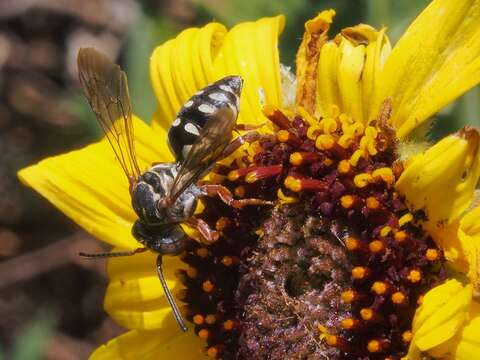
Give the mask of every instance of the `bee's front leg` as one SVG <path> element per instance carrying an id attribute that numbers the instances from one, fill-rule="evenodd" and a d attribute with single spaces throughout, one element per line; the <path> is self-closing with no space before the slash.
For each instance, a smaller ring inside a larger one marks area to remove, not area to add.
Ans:
<path id="1" fill-rule="evenodd" d="M 201 219 L 195 217 L 191 217 L 193 218 L 188 219 L 185 223 L 194 228 L 199 232 L 205 241 L 206 244 L 210 244 L 215 242 L 217 241 L 219 237 L 219 233 L 216 231 L 211 229 L 209 225 L 204 221 Z"/>
<path id="2" fill-rule="evenodd" d="M 202 192 L 208 196 L 218 196 L 223 202 L 229 206 L 236 208 L 243 208 L 244 206 L 255 205 L 273 205 L 275 204 L 271 201 L 253 198 L 241 199 L 235 199 L 229 189 L 221 185 L 217 184 L 207 184 L 199 186 L 199 187 Z"/>

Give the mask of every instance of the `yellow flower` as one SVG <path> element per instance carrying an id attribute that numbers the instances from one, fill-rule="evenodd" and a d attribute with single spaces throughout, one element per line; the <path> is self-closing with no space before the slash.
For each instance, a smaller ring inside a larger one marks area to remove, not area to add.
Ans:
<path id="1" fill-rule="evenodd" d="M 419 249 L 425 253 L 413 255 L 425 269 L 435 269 L 427 261 L 441 265 L 445 256 L 450 279 L 426 292 L 412 322 L 400 336 L 409 346 L 408 355 L 400 352 L 388 357 L 388 348 L 403 348 L 384 339 L 369 339 L 362 352 L 385 354 L 385 358 L 396 359 L 400 356 L 414 360 L 426 353 L 437 358 L 474 359 L 480 352 L 480 293 L 480 206 L 474 201 L 476 184 L 480 175 L 479 136 L 477 130 L 468 127 L 443 139 L 424 152 L 409 156 L 400 170 L 398 161 L 360 172 L 362 162 L 382 154 L 447 104 L 480 82 L 480 0 L 434 0 L 416 19 L 392 50 L 385 32 L 363 24 L 345 29 L 332 40 L 328 39 L 328 30 L 335 14 L 333 10 L 325 11 L 305 24 L 305 34 L 297 55 L 296 81 L 286 68 L 280 65 L 277 44 L 285 19 L 281 16 L 240 24 L 229 30 L 217 23 L 187 30 L 154 50 L 150 64 L 151 82 L 159 104 L 150 127 L 134 118 L 139 165 L 145 170 L 153 162 L 173 160 L 167 147 L 166 132 L 180 107 L 192 94 L 213 81 L 227 75 L 236 74 L 245 78 L 239 122 L 255 124 L 271 119 L 266 133 L 277 131 L 280 122 L 298 115 L 307 127 L 304 137 L 310 140 L 317 152 L 334 155 L 322 159 L 322 166 L 335 166 L 339 175 L 353 174 L 352 185 L 359 193 L 343 195 L 338 203 L 347 213 L 365 200 L 365 207 L 372 211 L 380 210 L 382 205 L 376 197 L 361 198 L 362 189 L 381 184 L 392 197 L 405 198 L 410 210 L 378 230 L 378 238 L 368 243 L 365 248 L 373 254 L 384 252 L 386 238 L 401 242 L 408 240 L 407 228 L 419 232 L 427 231 L 439 246 Z M 130 204 L 127 182 L 107 142 L 103 140 L 82 149 L 44 160 L 19 172 L 20 179 L 40 193 L 87 231 L 118 249 L 134 249 L 139 246 L 130 233 L 135 216 Z M 108 263 L 109 282 L 105 299 L 105 309 L 119 324 L 131 330 L 96 350 L 92 359 L 198 359 L 204 356 L 205 342 L 192 331 L 182 334 L 177 328 L 155 272 L 155 254 L 148 252 L 127 258 L 111 259 Z M 283 204 L 298 202 L 305 191 L 326 190 L 323 180 L 302 178 L 289 173 L 277 195 Z M 179 269 L 194 271 L 177 257 L 164 260 L 168 285 L 176 293 L 182 286 L 175 276 Z M 351 351 L 344 338 L 322 324 L 319 333 L 322 347 Z M 407 307 L 409 288 L 389 293 L 394 304 Z M 276 133 L 279 143 L 295 144 L 299 140 L 287 128 Z M 406 269 L 404 282 L 423 282 L 426 276 L 416 269 Z M 352 268 L 353 279 L 362 280 L 375 270 L 363 265 Z M 380 320 L 382 315 L 363 307 L 360 321 Z M 350 237 L 343 240 L 349 252 L 363 247 L 361 240 Z M 300 166 L 309 157 L 297 151 L 288 159 L 293 166 Z M 377 281 L 372 286 L 372 292 L 383 295 L 388 292 L 389 283 Z M 353 288 L 342 292 L 342 300 L 352 302 L 361 294 Z M 345 331 L 354 329 L 359 319 L 339 319 Z M 223 350 L 210 344 L 206 355 L 216 357 Z M 259 151 L 252 145 L 244 151 L 251 161 Z"/>

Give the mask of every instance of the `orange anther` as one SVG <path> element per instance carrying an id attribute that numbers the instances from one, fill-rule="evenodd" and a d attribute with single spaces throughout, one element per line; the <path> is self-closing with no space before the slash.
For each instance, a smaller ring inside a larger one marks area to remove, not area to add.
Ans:
<path id="1" fill-rule="evenodd" d="M 206 340 L 208 339 L 209 335 L 210 335 L 208 330 L 206 329 L 202 329 L 198 332 L 198 336 L 203 339 Z"/>
<path id="2" fill-rule="evenodd" d="M 438 250 L 434 249 L 427 249 L 426 253 L 425 257 L 426 255 L 427 260 L 432 261 L 434 261 L 438 259 L 439 258 L 439 254 Z"/>
<path id="3" fill-rule="evenodd" d="M 378 295 L 383 295 L 387 292 L 388 288 L 388 286 L 385 282 L 379 281 L 375 281 L 370 289 Z"/>
<path id="4" fill-rule="evenodd" d="M 213 291 L 214 287 L 214 285 L 210 280 L 206 280 L 208 281 L 203 282 L 202 287 L 203 290 L 208 293 Z"/>
<path id="5" fill-rule="evenodd" d="M 287 176 L 284 181 L 284 183 L 285 187 L 295 192 L 300 192 L 302 189 L 301 183 L 300 179 L 295 178 L 291 176 Z"/>
<path id="6" fill-rule="evenodd" d="M 240 176 L 240 172 L 239 174 L 238 170 L 233 170 L 229 172 L 227 176 L 228 180 L 233 181 L 237 180 Z"/>
<path id="7" fill-rule="evenodd" d="M 245 192 L 245 187 L 243 186 L 239 186 L 234 189 L 235 196 L 236 195 L 238 197 L 242 198 L 245 196 L 246 190 Z"/>
<path id="8" fill-rule="evenodd" d="M 391 298 L 393 303 L 399 305 L 404 304 L 406 301 L 406 297 L 402 292 L 398 291 L 398 292 L 393 293 Z"/>
<path id="9" fill-rule="evenodd" d="M 214 346 L 207 349 L 207 356 L 213 358 L 217 358 L 219 354 L 219 350 L 217 349 L 218 348 Z"/>
<path id="10" fill-rule="evenodd" d="M 385 246 L 383 242 L 379 240 L 375 240 L 369 243 L 369 248 L 372 253 L 377 253 L 382 252 L 385 248 Z"/>
<path id="11" fill-rule="evenodd" d="M 402 333 L 402 340 L 406 343 L 412 342 L 411 341 L 413 337 L 412 331 L 408 330 Z"/>
<path id="12" fill-rule="evenodd" d="M 295 152 L 290 155 L 290 163 L 295 166 L 298 166 L 302 164 L 303 158 L 301 153 L 299 152 Z"/>
<path id="13" fill-rule="evenodd" d="M 401 230 L 396 232 L 394 237 L 397 242 L 401 243 L 405 241 L 408 237 L 406 231 Z"/>
<path id="14" fill-rule="evenodd" d="M 345 195 L 340 198 L 340 200 L 341 206 L 346 209 L 348 209 L 352 208 L 355 202 L 355 197 L 351 195 Z"/>
<path id="15" fill-rule="evenodd" d="M 351 171 L 351 167 L 352 167 L 348 160 L 342 160 L 338 163 L 337 168 L 338 172 L 341 174 L 347 174 Z"/>
<path id="16" fill-rule="evenodd" d="M 364 321 L 369 321 L 373 319 L 375 314 L 373 310 L 369 308 L 364 308 L 360 310 L 360 315 Z"/>
<path id="17" fill-rule="evenodd" d="M 203 315 L 199 314 L 198 314 L 193 317 L 193 322 L 197 325 L 202 325 L 204 323 L 205 319 Z"/>
<path id="18" fill-rule="evenodd" d="M 345 245 L 347 249 L 347 250 L 352 251 L 358 250 L 360 247 L 360 242 L 357 238 L 353 237 L 348 237 L 345 241 Z"/>
<path id="19" fill-rule="evenodd" d="M 338 336 L 334 335 L 327 334 L 325 338 L 326 342 L 329 346 L 334 346 L 338 345 L 339 341 L 339 340 Z"/>
<path id="20" fill-rule="evenodd" d="M 190 266 L 188 266 L 186 272 L 188 277 L 193 279 L 197 277 L 198 273 L 197 269 Z"/>
<path id="21" fill-rule="evenodd" d="M 412 283 L 419 283 L 417 282 L 421 281 L 422 277 L 421 271 L 414 269 L 412 270 L 410 270 L 408 276 L 407 274 L 407 279 Z"/>
<path id="22" fill-rule="evenodd" d="M 226 320 L 223 324 L 224 329 L 229 331 L 230 330 L 234 329 L 235 325 L 235 322 L 231 320 Z"/>
<path id="23" fill-rule="evenodd" d="M 303 152 L 295 152 L 290 155 L 290 163 L 295 166 L 300 166 L 300 165 L 312 163 L 318 161 L 322 159 L 323 155 L 319 153 L 313 152 L 315 153 Z"/>
<path id="24" fill-rule="evenodd" d="M 379 208 L 380 206 L 380 202 L 374 197 L 368 197 L 366 200 L 366 204 L 367 208 L 372 209 L 370 210 L 375 210 Z"/>
<path id="25" fill-rule="evenodd" d="M 351 318 L 346 318 L 341 321 L 341 327 L 347 330 L 349 330 L 355 328 L 357 325 L 358 327 L 358 320 Z"/>
<path id="26" fill-rule="evenodd" d="M 368 342 L 367 348 L 369 352 L 373 353 L 377 353 L 381 351 L 382 349 L 381 343 L 377 340 L 372 340 Z"/>
<path id="27" fill-rule="evenodd" d="M 216 321 L 216 316 L 213 314 L 208 314 L 205 318 L 205 322 L 210 325 L 214 324 Z"/>
<path id="28" fill-rule="evenodd" d="M 348 289 L 350 290 L 343 291 L 341 294 L 341 300 L 346 303 L 350 303 L 354 301 L 356 298 L 356 294 L 354 290 Z"/>
<path id="29" fill-rule="evenodd" d="M 359 280 L 363 279 L 368 276 L 368 269 L 365 267 L 359 266 L 352 268 L 352 277 L 357 280 Z"/>

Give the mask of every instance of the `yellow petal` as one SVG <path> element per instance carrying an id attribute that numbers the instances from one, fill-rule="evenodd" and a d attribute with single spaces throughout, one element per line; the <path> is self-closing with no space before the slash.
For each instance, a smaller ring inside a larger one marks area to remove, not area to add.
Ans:
<path id="1" fill-rule="evenodd" d="M 157 47 L 152 54 L 150 61 L 150 76 L 153 89 L 159 105 L 152 126 L 157 130 L 159 126 L 167 130 L 175 117 L 182 104 L 197 91 L 216 79 L 213 64 L 214 60 L 217 55 L 226 33 L 226 28 L 218 23 L 211 23 L 201 28 L 191 28 L 182 32 L 175 38 Z"/>
<path id="2" fill-rule="evenodd" d="M 397 135 L 402 138 L 429 117 L 470 88 L 479 83 L 480 79 L 480 0 L 434 0 L 417 18 L 410 26 L 394 48 L 386 62 L 375 98 L 375 106 L 371 115 L 375 115 L 384 99 L 391 96 L 393 102 L 392 122 L 397 129 Z"/>
<path id="3" fill-rule="evenodd" d="M 474 291 L 477 296 L 480 295 L 480 206 L 474 209 L 464 216 L 460 222 L 458 233 L 458 236 L 465 256 L 469 266 L 467 275 L 474 286 Z"/>
<path id="4" fill-rule="evenodd" d="M 480 353 L 480 337 L 478 336 L 480 332 L 480 303 L 472 300 L 468 314 L 468 318 L 465 323 L 453 338 L 429 350 L 427 353 L 436 359 L 449 360 L 467 360 L 476 359 Z"/>
<path id="5" fill-rule="evenodd" d="M 156 272 L 156 253 L 147 252 L 128 257 L 109 259 L 107 270 L 110 278 L 104 301 L 104 307 L 107 313 L 118 323 L 122 326 L 131 329 L 149 330 L 163 328 L 171 323 L 173 317 L 171 309 L 166 299 Z M 175 271 L 186 266 L 178 258 L 165 256 L 163 260 L 163 268 L 169 289 L 174 294 L 182 287 L 175 276 Z M 173 323 L 172 331 L 176 331 L 178 327 L 177 323 Z"/>
<path id="6" fill-rule="evenodd" d="M 282 106 L 280 70 L 278 47 L 278 38 L 283 30 L 286 18 L 282 15 L 274 17 L 261 19 L 257 21 L 241 23 L 232 28 L 226 35 L 222 46 L 214 62 L 216 78 L 220 78 L 229 75 L 240 75 L 244 80 L 244 86 L 242 92 L 240 107 L 239 122 L 255 124 L 263 121 L 264 116 L 261 110 L 261 92 L 265 103 L 277 106 Z"/>
<path id="7" fill-rule="evenodd" d="M 207 360 L 203 350 L 206 344 L 197 336 L 191 330 L 186 333 L 181 333 L 165 328 L 165 329 L 149 331 L 142 331 L 134 330 L 126 333 L 110 341 L 106 344 L 101 346 L 90 356 L 90 360 L 160 360 L 174 359 L 183 360 Z"/>
<path id="8" fill-rule="evenodd" d="M 432 233 L 444 231 L 450 225 L 459 220 L 462 215 L 471 203 L 476 184 L 480 175 L 479 141 L 480 137 L 477 130 L 470 128 L 465 128 L 458 133 L 448 136 L 423 153 L 411 160 L 396 184 L 397 191 L 406 196 L 407 202 L 411 208 L 424 210 L 427 216 L 426 227 Z"/>
<path id="9" fill-rule="evenodd" d="M 338 70 L 338 81 L 342 104 L 341 111 L 352 116 L 355 121 L 363 122 L 363 108 L 362 104 L 363 100 L 361 76 L 363 71 L 365 56 L 365 45 L 360 45 L 356 46 L 344 38 L 340 45 L 341 58 Z"/>
<path id="10" fill-rule="evenodd" d="M 366 48 L 366 52 L 365 63 L 362 75 L 363 108 L 364 112 L 363 121 L 367 122 L 375 117 L 376 118 L 377 113 L 372 113 L 373 117 L 369 119 L 369 115 L 372 111 L 374 91 L 378 85 L 379 78 L 385 62 L 391 51 L 391 46 L 388 38 L 385 33 L 387 28 L 382 28 L 380 31 L 376 32 L 374 40 L 369 42 Z"/>
<path id="11" fill-rule="evenodd" d="M 390 44 L 385 34 L 385 29 L 378 31 L 372 27 L 364 24 L 360 24 L 353 27 L 343 29 L 341 33 L 335 39 L 324 44 L 321 49 L 317 72 L 316 115 L 326 116 L 333 105 L 338 106 L 341 112 L 353 117 L 356 121 L 365 122 L 372 119 L 368 117 L 370 111 L 372 95 L 378 81 L 379 75 L 390 49 Z"/>
<path id="12" fill-rule="evenodd" d="M 320 12 L 315 18 L 305 22 L 305 30 L 302 42 L 297 52 L 296 58 L 297 78 L 297 95 L 296 97 L 297 105 L 301 106 L 313 115 L 315 110 L 317 82 L 318 77 L 317 72 L 320 53 L 323 46 L 328 39 L 327 34 L 331 24 L 335 15 L 335 11 L 331 9 Z"/>
<path id="13" fill-rule="evenodd" d="M 456 343 L 448 347 L 452 354 L 451 359 L 460 360 L 468 360 L 475 359 L 480 353 L 480 304 L 477 302 L 473 302 L 470 312 L 470 322 L 464 326 L 462 332 L 457 336 Z"/>
<path id="14" fill-rule="evenodd" d="M 74 221 L 94 236 L 106 242 L 124 249 L 137 248 L 138 244 L 131 235 L 131 226 L 136 217 L 130 203 L 129 187 L 127 179 L 114 155 L 113 151 L 105 139 L 99 142 L 78 150 L 43 160 L 37 164 L 30 166 L 19 171 L 18 176 L 23 183 L 33 188 Z M 145 124 L 141 120 L 134 118 L 137 154 L 140 167 L 144 169 L 150 166 L 152 162 L 168 160 L 166 143 Z"/>
<path id="15" fill-rule="evenodd" d="M 464 287 L 457 280 L 451 280 L 429 291 L 425 296 L 421 306 L 417 310 L 413 323 L 413 338 L 410 351 L 416 353 L 415 347 L 422 351 L 426 351 L 452 338 L 464 323 L 467 317 L 472 298 L 472 286 L 468 285 Z"/>
<path id="16" fill-rule="evenodd" d="M 318 63 L 318 70 L 316 89 L 316 103 L 318 115 L 325 116 L 329 112 L 332 105 L 341 106 L 340 93 L 338 83 L 338 67 L 341 57 L 340 51 L 337 45 L 333 42 L 327 42 L 321 49 L 319 62 Z"/>

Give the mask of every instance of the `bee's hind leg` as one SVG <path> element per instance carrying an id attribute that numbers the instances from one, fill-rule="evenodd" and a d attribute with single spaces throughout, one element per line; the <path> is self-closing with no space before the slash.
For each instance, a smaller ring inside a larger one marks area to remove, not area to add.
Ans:
<path id="1" fill-rule="evenodd" d="M 261 123 L 256 125 L 250 124 L 236 124 L 234 130 L 239 131 L 249 131 L 258 129 L 262 127 L 267 124 L 267 122 L 263 122 Z"/>
<path id="2" fill-rule="evenodd" d="M 223 202 L 229 206 L 236 208 L 243 208 L 244 206 L 255 205 L 273 205 L 275 204 L 271 201 L 253 198 L 239 199 L 235 199 L 229 189 L 221 185 L 217 184 L 206 184 L 200 186 L 200 190 L 207 196 L 218 196 Z"/>
<path id="3" fill-rule="evenodd" d="M 225 158 L 232 154 L 245 143 L 252 143 L 256 141 L 263 140 L 271 140 L 272 135 L 261 134 L 256 131 L 251 131 L 239 136 L 227 145 L 218 158 L 219 159 Z"/>

